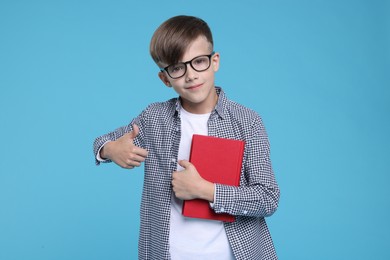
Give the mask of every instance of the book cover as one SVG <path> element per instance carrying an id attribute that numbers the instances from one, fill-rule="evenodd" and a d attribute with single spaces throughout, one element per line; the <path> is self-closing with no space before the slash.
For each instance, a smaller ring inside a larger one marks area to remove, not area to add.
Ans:
<path id="1" fill-rule="evenodd" d="M 194 165 L 201 176 L 205 179 L 211 182 L 216 183 L 234 186 L 238 186 L 239 184 L 244 151 L 245 141 L 208 136 L 198 135 L 193 135 L 190 157 L 190 162 Z M 211 208 L 208 201 L 200 199 L 183 201 L 183 205 L 182 214 L 187 217 L 202 218 L 230 222 L 234 221 L 235 217 L 226 213 L 218 214 Z"/>

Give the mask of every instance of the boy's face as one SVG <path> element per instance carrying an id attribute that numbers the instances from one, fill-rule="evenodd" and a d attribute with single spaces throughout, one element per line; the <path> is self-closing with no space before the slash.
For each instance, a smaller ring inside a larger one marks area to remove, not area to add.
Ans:
<path id="1" fill-rule="evenodd" d="M 166 86 L 171 87 L 180 95 L 182 101 L 182 105 L 184 109 L 191 113 L 202 114 L 211 112 L 215 106 L 218 98 L 214 86 L 214 75 L 219 67 L 219 54 L 215 53 L 210 59 L 210 66 L 207 70 L 199 72 L 193 69 L 190 64 L 186 64 L 186 72 L 181 78 L 173 79 L 168 75 L 166 71 L 158 73 L 160 78 Z M 200 36 L 190 45 L 179 62 L 186 62 L 191 60 L 198 56 L 211 54 L 210 44 L 205 37 Z M 163 64 L 167 66 L 172 64 Z"/>

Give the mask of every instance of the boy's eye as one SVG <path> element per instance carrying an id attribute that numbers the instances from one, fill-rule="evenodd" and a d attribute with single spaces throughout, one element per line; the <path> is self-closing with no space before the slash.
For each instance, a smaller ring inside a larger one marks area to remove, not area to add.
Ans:
<path id="1" fill-rule="evenodd" d="M 202 57 L 201 58 L 195 59 L 193 62 L 194 65 L 199 65 L 204 63 L 208 60 L 206 58 Z"/>
<path id="2" fill-rule="evenodd" d="M 173 65 L 170 67 L 169 68 L 170 73 L 175 73 L 179 72 L 184 69 L 184 66 L 181 64 L 177 64 L 179 65 Z"/>

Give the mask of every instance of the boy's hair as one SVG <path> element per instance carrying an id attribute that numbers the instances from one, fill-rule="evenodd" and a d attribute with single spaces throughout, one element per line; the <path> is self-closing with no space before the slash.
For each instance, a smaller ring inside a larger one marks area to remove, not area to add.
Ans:
<path id="1" fill-rule="evenodd" d="M 181 16 L 176 16 L 169 19 L 160 25 L 154 33 L 151 40 L 150 47 L 150 54 L 157 65 L 160 66 L 164 63 L 168 65 L 177 63 L 184 54 L 189 45 L 200 36 L 204 36 L 210 44 L 210 53 L 213 49 L 213 40 L 211 31 L 207 23 L 198 17 L 179 15 Z"/>

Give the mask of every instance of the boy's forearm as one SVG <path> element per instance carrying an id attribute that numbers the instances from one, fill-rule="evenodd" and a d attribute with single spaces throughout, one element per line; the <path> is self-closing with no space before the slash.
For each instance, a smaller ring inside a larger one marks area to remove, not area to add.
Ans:
<path id="1" fill-rule="evenodd" d="M 239 187 L 216 184 L 216 196 L 213 207 L 216 213 L 226 213 L 237 216 L 240 215 L 258 217 L 267 217 L 272 215 L 277 210 L 280 195 L 279 188 L 276 184 L 265 185 L 241 186 Z"/>
<path id="2" fill-rule="evenodd" d="M 112 142 L 111 137 L 107 135 L 103 136 L 102 136 L 95 139 L 93 146 L 93 150 L 94 152 L 96 165 L 98 165 L 103 162 L 110 162 L 109 158 L 108 160 L 107 158 L 107 154 L 104 158 L 102 155 L 103 155 L 102 152 L 103 149 L 107 143 Z"/>

